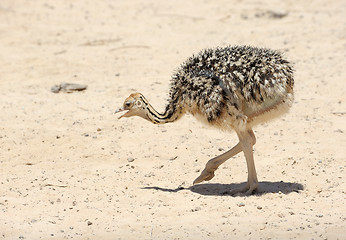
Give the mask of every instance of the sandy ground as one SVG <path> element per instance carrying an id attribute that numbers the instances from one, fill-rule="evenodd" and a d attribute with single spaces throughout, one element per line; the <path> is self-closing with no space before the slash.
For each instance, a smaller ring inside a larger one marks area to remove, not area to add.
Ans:
<path id="1" fill-rule="evenodd" d="M 346 239 L 345 173 L 346 139 L 346 19 L 346 2 L 342 0 L 330 1 L 193 1 L 110 1 L 75 0 L 47 1 L 1 0 L 0 6 L 0 239 Z M 260 182 L 259 192 L 251 196 L 231 196 L 226 192 L 245 183 L 247 175 L 246 163 L 242 153 L 220 167 L 212 181 L 191 187 L 192 183 L 209 159 L 227 150 L 237 143 L 236 133 L 222 132 L 203 125 L 190 116 L 186 116 L 176 123 L 157 126 L 138 118 L 117 120 L 113 112 L 131 92 L 140 91 L 160 110 L 164 109 L 171 74 L 187 57 L 206 47 L 225 46 L 229 44 L 262 46 L 280 50 L 295 64 L 296 100 L 290 113 L 275 121 L 256 127 L 255 161 Z M 68 82 L 87 84 L 88 90 L 70 94 L 49 92 L 52 85 Z"/>

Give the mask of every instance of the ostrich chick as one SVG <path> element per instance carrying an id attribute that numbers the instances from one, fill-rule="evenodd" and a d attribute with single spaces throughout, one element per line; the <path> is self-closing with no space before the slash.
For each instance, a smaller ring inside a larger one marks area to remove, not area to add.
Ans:
<path id="1" fill-rule="evenodd" d="M 186 60 L 175 72 L 172 77 L 169 98 L 164 113 L 158 113 L 141 93 L 134 93 L 125 99 L 123 106 L 114 112 L 128 111 L 118 118 L 124 117 L 139 116 L 155 124 L 162 124 L 176 121 L 186 113 L 190 113 L 209 125 L 225 130 L 234 130 L 240 141 L 233 148 L 219 156 L 209 160 L 201 174 L 192 184 L 210 180 L 214 177 L 214 171 L 224 162 L 243 150 L 247 162 L 248 174 L 247 185 L 243 188 L 231 190 L 231 194 L 243 192 L 248 195 L 257 189 L 258 182 L 253 155 L 253 149 L 256 139 L 252 129 L 254 125 L 270 120 L 288 111 L 293 101 L 293 87 L 294 83 L 293 74 L 293 69 L 289 62 L 283 58 L 282 54 L 274 50 L 245 46 L 231 46 L 222 48 L 208 49 L 202 51 Z"/>

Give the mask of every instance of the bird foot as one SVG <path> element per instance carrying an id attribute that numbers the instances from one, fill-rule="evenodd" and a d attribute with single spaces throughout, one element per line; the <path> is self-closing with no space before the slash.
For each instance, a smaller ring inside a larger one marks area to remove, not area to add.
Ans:
<path id="1" fill-rule="evenodd" d="M 252 183 L 247 183 L 246 186 L 239 188 L 234 189 L 230 191 L 231 196 L 232 195 L 236 195 L 240 193 L 242 195 L 248 196 L 252 194 L 258 187 L 258 182 L 254 182 Z"/>
<path id="2" fill-rule="evenodd" d="M 212 171 L 204 169 L 200 175 L 200 176 L 195 179 L 193 183 L 193 185 L 200 183 L 204 181 L 208 181 L 212 179 L 215 176 L 214 171 Z"/>

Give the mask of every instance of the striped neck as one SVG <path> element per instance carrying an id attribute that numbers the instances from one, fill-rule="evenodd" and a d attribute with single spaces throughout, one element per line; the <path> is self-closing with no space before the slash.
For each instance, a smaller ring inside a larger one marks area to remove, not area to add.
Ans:
<path id="1" fill-rule="evenodd" d="M 177 111 L 176 103 L 175 105 L 174 103 L 170 101 L 167 105 L 164 113 L 162 114 L 155 110 L 152 106 L 142 94 L 141 96 L 141 100 L 143 101 L 145 110 L 146 110 L 145 116 L 144 118 L 149 121 L 155 124 L 164 124 L 169 122 L 173 122 L 177 120 L 182 116 L 181 111 Z"/>

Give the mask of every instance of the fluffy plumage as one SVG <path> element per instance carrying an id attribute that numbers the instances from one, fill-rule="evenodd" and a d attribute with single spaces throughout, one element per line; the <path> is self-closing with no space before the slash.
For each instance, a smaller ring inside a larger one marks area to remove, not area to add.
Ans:
<path id="1" fill-rule="evenodd" d="M 293 69 L 289 62 L 283 58 L 279 52 L 267 49 L 244 46 L 229 47 L 212 49 L 206 49 L 191 57 L 178 68 L 172 77 L 170 94 L 166 110 L 168 121 L 173 121 L 177 119 L 185 112 L 195 115 L 200 119 L 218 127 L 228 128 L 229 126 L 235 127 L 231 122 L 237 123 L 237 119 L 251 118 L 246 123 L 253 125 L 268 119 L 261 116 L 262 121 L 256 118 L 261 115 L 263 110 L 268 111 L 278 107 L 282 104 L 288 105 L 280 109 L 280 113 L 286 112 L 293 100 Z M 233 118 L 228 120 L 224 122 L 225 118 Z"/>
<path id="2" fill-rule="evenodd" d="M 198 183 L 212 178 L 217 167 L 229 158 L 243 150 L 248 164 L 248 183 L 245 189 L 249 194 L 258 187 L 257 176 L 253 160 L 252 147 L 256 140 L 252 129 L 253 125 L 272 119 L 288 111 L 293 101 L 293 69 L 290 63 L 279 52 L 268 49 L 245 46 L 230 46 L 225 48 L 206 49 L 187 59 L 175 72 L 172 77 L 168 103 L 163 114 L 158 113 L 149 103 L 142 94 L 138 93 L 131 94 L 125 101 L 123 106 L 115 112 L 129 110 L 122 117 L 139 116 L 155 124 L 161 124 L 175 121 L 186 113 L 190 113 L 206 123 L 221 129 L 235 129 L 240 141 L 234 148 L 224 154 L 209 161 L 204 170 L 194 183 Z"/>

